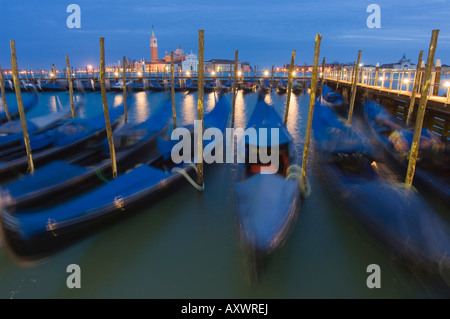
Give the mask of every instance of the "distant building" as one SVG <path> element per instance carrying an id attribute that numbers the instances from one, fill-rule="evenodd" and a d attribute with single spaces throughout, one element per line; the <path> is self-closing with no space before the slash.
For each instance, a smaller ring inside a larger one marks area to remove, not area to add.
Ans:
<path id="1" fill-rule="evenodd" d="M 164 59 L 160 60 L 158 58 L 158 50 L 157 39 L 154 30 L 153 25 L 152 27 L 152 33 L 150 39 L 150 44 L 151 62 L 145 62 L 145 71 L 148 72 L 164 72 L 166 65 L 166 63 Z"/>
<path id="2" fill-rule="evenodd" d="M 205 72 L 209 73 L 214 71 L 217 72 L 233 72 L 234 70 L 234 60 L 216 59 L 211 59 L 213 60 L 205 61 Z M 241 63 L 239 60 L 237 63 L 237 70 L 241 70 Z"/>
<path id="3" fill-rule="evenodd" d="M 182 68 L 183 72 L 189 71 L 192 75 L 192 73 L 196 73 L 198 68 L 198 62 L 197 55 L 195 54 L 191 51 L 187 56 L 186 54 L 185 60 L 182 61 Z"/>
<path id="4" fill-rule="evenodd" d="M 414 70 L 416 69 L 416 65 L 411 62 L 411 59 L 407 59 L 405 53 L 402 58 L 396 63 L 392 63 L 384 64 L 380 66 L 381 69 L 385 69 L 404 70 Z"/>
<path id="5" fill-rule="evenodd" d="M 155 36 L 153 25 L 152 27 L 152 32 L 150 40 L 151 58 L 151 62 L 158 62 L 158 48 L 156 34 Z"/>
<path id="6" fill-rule="evenodd" d="M 241 65 L 242 72 L 251 72 L 253 71 L 252 67 L 251 67 L 249 62 L 242 62 Z"/>
<path id="7" fill-rule="evenodd" d="M 171 72 L 171 58 L 166 49 L 165 54 L 163 59 L 158 59 L 158 48 L 157 39 L 152 25 L 152 33 L 150 39 L 151 62 L 145 62 L 145 68 L 146 72 Z M 192 70 L 196 73 L 198 64 L 197 56 L 191 52 L 187 57 L 180 45 L 174 52 L 174 72 L 180 72 L 184 70 Z"/>

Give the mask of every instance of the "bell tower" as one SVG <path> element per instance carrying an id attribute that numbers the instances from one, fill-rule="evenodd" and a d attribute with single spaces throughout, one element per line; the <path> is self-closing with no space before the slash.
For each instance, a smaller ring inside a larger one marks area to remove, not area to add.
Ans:
<path id="1" fill-rule="evenodd" d="M 156 62 L 158 59 L 158 52 L 157 39 L 154 32 L 153 25 L 152 28 L 152 34 L 150 39 L 151 57 L 151 62 Z"/>

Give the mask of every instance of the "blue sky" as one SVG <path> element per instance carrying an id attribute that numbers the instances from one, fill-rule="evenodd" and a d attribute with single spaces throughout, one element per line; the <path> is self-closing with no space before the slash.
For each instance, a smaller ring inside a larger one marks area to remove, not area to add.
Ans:
<path id="1" fill-rule="evenodd" d="M 296 50 L 296 64 L 312 63 L 315 34 L 322 33 L 321 59 L 325 56 L 328 61 L 352 62 L 356 59 L 358 50 L 362 49 L 362 61 L 366 64 L 397 62 L 404 53 L 416 63 L 419 51 L 424 49 L 426 57 L 432 29 L 440 29 L 440 33 L 436 57 L 450 65 L 450 0 L 405 1 L 349 0 L 302 0 L 215 1 L 179 0 L 172 1 L 136 0 L 119 1 L 109 0 L 41 0 L 0 0 L 0 65 L 4 68 L 10 68 L 10 38 L 15 40 L 20 68 L 49 69 L 53 63 L 61 70 L 65 65 L 65 55 L 69 55 L 72 66 L 83 69 L 87 64 L 99 65 L 99 37 L 105 37 L 106 63 L 121 60 L 123 55 L 136 59 L 145 58 L 150 61 L 149 39 L 153 24 L 158 40 L 160 58 L 166 50 L 174 50 L 180 45 L 186 51 L 198 52 L 198 29 L 205 29 L 205 59 L 221 58 L 234 59 L 234 50 L 239 49 L 239 59 L 264 68 L 289 63 L 292 49 Z M 69 29 L 66 25 L 66 8 L 71 2 L 81 6 L 81 29 Z M 365 23 L 369 15 L 366 11 L 367 6 L 373 3 L 381 7 L 381 29 L 369 29 Z"/>

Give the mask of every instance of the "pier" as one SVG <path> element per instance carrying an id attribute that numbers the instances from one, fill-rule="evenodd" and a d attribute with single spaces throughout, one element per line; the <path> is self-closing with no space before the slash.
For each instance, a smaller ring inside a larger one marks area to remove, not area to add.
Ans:
<path id="1" fill-rule="evenodd" d="M 372 99 L 384 106 L 399 119 L 407 120 L 410 103 L 413 98 L 412 122 L 414 123 L 417 113 L 417 108 L 421 96 L 420 91 L 423 79 L 423 69 L 419 73 L 412 71 L 399 71 L 388 69 L 379 69 L 372 71 L 359 71 L 356 95 L 357 102 L 362 103 L 363 100 Z M 427 98 L 427 106 L 424 121 L 424 127 L 429 129 L 441 136 L 443 140 L 450 140 L 450 96 L 449 94 L 450 82 L 441 83 L 440 79 L 446 75 L 450 75 L 450 71 L 442 71 L 435 69 L 432 73 L 430 89 Z M 351 71 L 342 70 L 336 71 L 336 70 L 324 73 L 324 82 L 334 89 L 342 93 L 349 102 L 351 93 L 353 75 Z M 418 82 L 414 96 L 413 95 L 414 80 L 417 76 Z"/>

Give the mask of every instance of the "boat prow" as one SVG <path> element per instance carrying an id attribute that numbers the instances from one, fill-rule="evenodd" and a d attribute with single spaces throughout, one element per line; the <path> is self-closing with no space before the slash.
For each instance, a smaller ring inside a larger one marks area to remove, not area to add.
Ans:
<path id="1" fill-rule="evenodd" d="M 241 234 L 246 244 L 261 254 L 269 254 L 275 249 L 281 245 L 287 237 L 295 219 L 297 206 L 300 199 L 300 189 L 297 180 L 287 179 L 278 174 L 257 174 L 244 181 L 235 185 L 237 216 L 239 221 Z"/>

